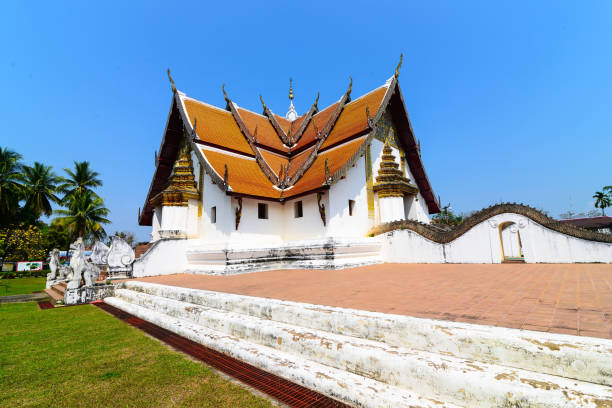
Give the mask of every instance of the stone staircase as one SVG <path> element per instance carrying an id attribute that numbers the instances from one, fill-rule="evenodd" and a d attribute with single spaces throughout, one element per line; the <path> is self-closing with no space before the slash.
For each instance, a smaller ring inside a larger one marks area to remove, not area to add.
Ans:
<path id="1" fill-rule="evenodd" d="M 43 291 L 50 297 L 50 301 L 54 306 L 59 301 L 64 302 L 64 298 L 67 285 L 67 282 L 61 282 L 58 284 L 54 285 L 48 288 Z"/>
<path id="2" fill-rule="evenodd" d="M 127 280 L 118 285 L 113 296 L 105 299 L 106 303 L 206 346 L 353 406 L 360 407 L 563 407 L 612 407 L 612 340 L 607 340 L 457 323 L 300 303 L 167 286 Z"/>

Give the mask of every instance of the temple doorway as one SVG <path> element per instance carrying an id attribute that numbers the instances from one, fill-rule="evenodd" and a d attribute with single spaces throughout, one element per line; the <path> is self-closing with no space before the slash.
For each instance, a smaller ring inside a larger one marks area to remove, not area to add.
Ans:
<path id="1" fill-rule="evenodd" d="M 524 256 L 522 250 L 522 244 L 519 229 L 517 224 L 513 222 L 506 222 L 499 225 L 502 256 L 502 262 L 524 262 Z"/>

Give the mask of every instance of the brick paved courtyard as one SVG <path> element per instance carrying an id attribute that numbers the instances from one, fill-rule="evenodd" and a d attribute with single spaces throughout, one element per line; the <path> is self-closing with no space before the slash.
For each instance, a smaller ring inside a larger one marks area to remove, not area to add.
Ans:
<path id="1" fill-rule="evenodd" d="M 612 338 L 612 265 L 596 264 L 506 264 L 499 265 L 432 264 L 384 264 L 341 270 L 281 270 L 222 277 L 182 274 L 138 279 L 163 284 L 311 303 L 414 316 L 542 331 L 607 338 Z"/>

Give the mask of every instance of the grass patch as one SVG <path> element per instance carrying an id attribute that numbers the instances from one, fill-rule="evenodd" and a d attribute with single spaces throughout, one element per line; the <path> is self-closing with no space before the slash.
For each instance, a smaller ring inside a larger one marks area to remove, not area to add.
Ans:
<path id="1" fill-rule="evenodd" d="M 8 295 L 29 294 L 35 291 L 41 291 L 45 289 L 46 283 L 46 277 L 37 277 L 33 278 L 27 278 L 5 279 L 0 279 L 0 296 Z M 6 292 L 2 285 L 7 285 Z"/>
<path id="2" fill-rule="evenodd" d="M 270 402 L 219 376 L 210 368 L 168 348 L 134 328 L 90 305 L 40 311 L 35 303 L 30 303 L 4 304 L 0 308 L 0 327 L 3 335 L 0 344 L 0 393 L 3 406 L 47 407 L 52 406 L 91 407 L 272 407 Z"/>

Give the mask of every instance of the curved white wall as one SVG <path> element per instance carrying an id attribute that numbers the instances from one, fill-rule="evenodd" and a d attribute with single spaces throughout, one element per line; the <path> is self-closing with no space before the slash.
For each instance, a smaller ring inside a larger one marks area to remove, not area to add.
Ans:
<path id="1" fill-rule="evenodd" d="M 505 222 L 514 222 L 520 234 L 525 263 L 569 263 L 592 262 L 612 263 L 612 244 L 585 240 L 569 236 L 549 229 L 522 215 L 511 213 L 503 213 L 478 224 L 457 239 L 447 244 L 441 244 L 431 241 L 412 231 L 406 230 L 398 230 L 385 234 L 381 251 L 382 258 L 387 262 L 424 263 L 502 263 L 502 249 L 499 231 L 499 225 Z"/>

